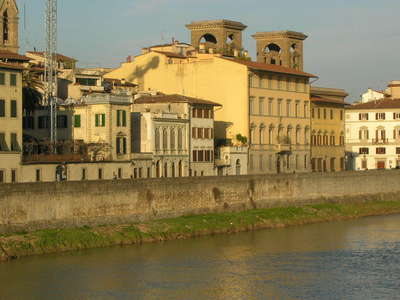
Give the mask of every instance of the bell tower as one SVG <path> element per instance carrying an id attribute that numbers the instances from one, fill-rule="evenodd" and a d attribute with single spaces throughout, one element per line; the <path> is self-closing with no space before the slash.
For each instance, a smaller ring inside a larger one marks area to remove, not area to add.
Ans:
<path id="1" fill-rule="evenodd" d="M 212 52 L 224 54 L 233 54 L 233 50 L 242 50 L 242 31 L 248 27 L 240 22 L 227 20 L 213 20 L 209 21 L 197 21 L 185 26 L 191 31 L 191 45 L 201 52 Z"/>
<path id="2" fill-rule="evenodd" d="M 17 5 L 15 0 L 0 0 L 0 50 L 6 50 L 17 53 L 19 49 L 19 40 L 18 36 L 19 26 L 19 16 L 18 18 L 19 13 Z"/>
<path id="3" fill-rule="evenodd" d="M 303 49 L 303 41 L 308 37 L 302 33 L 291 31 L 273 31 L 271 32 L 259 32 L 251 36 L 257 41 L 257 61 L 263 63 L 281 65 L 285 67 L 303 71 L 304 62 Z"/>

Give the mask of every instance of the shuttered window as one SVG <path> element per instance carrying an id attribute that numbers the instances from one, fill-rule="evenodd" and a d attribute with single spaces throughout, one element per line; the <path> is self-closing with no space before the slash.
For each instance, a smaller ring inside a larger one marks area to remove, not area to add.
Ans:
<path id="1" fill-rule="evenodd" d="M 22 151 L 21 150 L 20 146 L 18 142 L 17 135 L 16 133 L 11 133 L 11 151 L 18 152 Z"/>
<path id="2" fill-rule="evenodd" d="M 16 118 L 17 116 L 17 101 L 15 100 L 11 100 L 11 116 L 12 118 Z"/>
<path id="3" fill-rule="evenodd" d="M 5 134 L 4 133 L 0 133 L 0 151 L 9 151 L 9 149 L 6 142 L 5 138 Z"/>
<path id="4" fill-rule="evenodd" d="M 80 128 L 81 126 L 81 115 L 74 115 L 74 127 L 76 128 Z"/>
<path id="5" fill-rule="evenodd" d="M 5 117 L 5 100 L 0 100 L 0 117 Z"/>

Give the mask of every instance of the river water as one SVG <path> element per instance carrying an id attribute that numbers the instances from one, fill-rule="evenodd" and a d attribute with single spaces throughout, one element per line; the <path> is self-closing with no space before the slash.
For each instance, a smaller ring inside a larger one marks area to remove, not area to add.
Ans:
<path id="1" fill-rule="evenodd" d="M 373 217 L 358 220 L 228 235 L 208 237 L 190 240 L 121 248 L 100 249 L 81 252 L 28 258 L 0 264 L 0 300 L 31 299 L 45 300 L 74 299 L 90 300 L 121 299 L 304 299 L 400 299 L 400 214 L 395 216 Z"/>

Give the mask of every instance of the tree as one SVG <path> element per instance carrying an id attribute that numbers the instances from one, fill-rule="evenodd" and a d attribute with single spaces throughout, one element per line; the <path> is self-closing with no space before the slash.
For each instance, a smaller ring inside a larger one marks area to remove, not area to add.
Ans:
<path id="1" fill-rule="evenodd" d="M 23 110 L 28 113 L 33 111 L 37 107 L 41 105 L 43 97 L 42 92 L 44 88 L 43 84 L 39 77 L 37 73 L 30 70 L 23 71 L 23 76 L 22 80 L 23 84 L 22 92 L 23 96 Z"/>
<path id="2" fill-rule="evenodd" d="M 242 134 L 237 134 L 236 136 L 236 140 L 242 144 L 243 145 L 247 145 L 248 139 L 247 141 L 247 137 L 240 135 Z"/>

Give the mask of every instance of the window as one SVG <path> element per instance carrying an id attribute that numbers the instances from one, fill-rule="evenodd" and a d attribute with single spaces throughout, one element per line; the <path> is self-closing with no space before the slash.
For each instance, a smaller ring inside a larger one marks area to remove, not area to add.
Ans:
<path id="1" fill-rule="evenodd" d="M 274 99 L 270 98 L 268 104 L 268 113 L 271 117 L 273 114 L 273 100 Z"/>
<path id="2" fill-rule="evenodd" d="M 117 177 L 118 175 L 118 179 L 122 179 L 123 175 L 122 170 L 122 168 L 118 168 L 117 175 L 118 173 Z"/>
<path id="3" fill-rule="evenodd" d="M 197 128 L 196 127 L 192 127 L 192 137 L 193 139 L 197 139 Z"/>
<path id="4" fill-rule="evenodd" d="M 318 108 L 317 111 L 317 118 L 320 119 L 321 117 L 320 108 Z"/>
<path id="5" fill-rule="evenodd" d="M 0 117 L 5 117 L 5 100 L 0 100 Z"/>
<path id="6" fill-rule="evenodd" d="M 311 112 L 313 120 L 315 117 L 315 108 L 312 108 Z"/>
<path id="7" fill-rule="evenodd" d="M 17 134 L 15 133 L 11 133 L 11 151 L 16 152 L 20 152 L 21 150 L 21 149 L 18 142 L 17 138 Z"/>
<path id="8" fill-rule="evenodd" d="M 155 131 L 155 148 L 156 150 L 160 150 L 160 132 L 159 128 L 156 128 Z"/>
<path id="9" fill-rule="evenodd" d="M 367 113 L 359 113 L 359 120 L 368 120 L 369 116 L 369 114 Z"/>
<path id="10" fill-rule="evenodd" d="M 255 79 L 254 81 L 254 75 L 250 75 L 249 78 L 249 85 L 250 87 L 254 87 L 255 83 L 254 84 Z"/>
<path id="11" fill-rule="evenodd" d="M 369 148 L 359 148 L 359 154 L 369 154 Z"/>
<path id="12" fill-rule="evenodd" d="M 16 118 L 17 116 L 17 101 L 15 100 L 11 100 L 10 105 L 11 103 L 11 110 L 10 114 L 12 118 Z"/>
<path id="13" fill-rule="evenodd" d="M 368 140 L 369 138 L 369 132 L 368 128 L 361 128 L 359 131 L 359 139 L 362 140 Z"/>
<path id="14" fill-rule="evenodd" d="M 327 119 L 327 113 L 326 109 L 323 109 L 324 119 Z"/>
<path id="15" fill-rule="evenodd" d="M 396 120 L 400 119 L 400 113 L 393 113 L 393 119 Z"/>
<path id="16" fill-rule="evenodd" d="M 89 78 L 76 78 L 76 83 L 80 85 L 89 86 L 96 86 L 97 84 L 97 79 Z"/>
<path id="17" fill-rule="evenodd" d="M 196 118 L 197 114 L 197 110 L 198 109 L 194 108 L 192 110 L 192 117 L 195 118 Z"/>
<path id="18" fill-rule="evenodd" d="M 396 154 L 400 155 L 400 147 L 396 147 Z"/>
<path id="19" fill-rule="evenodd" d="M 17 172 L 14 168 L 12 171 L 11 169 L 11 181 L 12 183 L 16 183 L 17 181 Z"/>
<path id="20" fill-rule="evenodd" d="M 204 114 L 204 118 L 208 118 L 206 119 L 210 118 L 210 114 L 211 116 L 210 111 L 209 109 L 205 109 L 203 110 Z"/>
<path id="21" fill-rule="evenodd" d="M 287 116 L 290 117 L 291 115 L 291 100 L 288 99 L 287 102 L 287 106 L 286 104 L 287 108 L 286 107 Z"/>
<path id="22" fill-rule="evenodd" d="M 277 111 L 278 116 L 281 116 L 282 112 L 282 99 L 278 99 L 278 113 Z"/>
<path id="23" fill-rule="evenodd" d="M 331 108 L 330 113 L 330 119 L 333 120 L 334 118 L 333 110 Z"/>
<path id="24" fill-rule="evenodd" d="M 17 86 L 17 75 L 15 74 L 10 74 L 10 85 L 13 86 Z"/>
<path id="25" fill-rule="evenodd" d="M 198 161 L 197 150 L 193 150 L 193 162 L 197 162 Z"/>
<path id="26" fill-rule="evenodd" d="M 386 154 L 386 148 L 384 147 L 380 147 L 376 148 L 376 154 Z"/>
<path id="27" fill-rule="evenodd" d="M 81 126 L 81 115 L 74 115 L 74 127 L 76 128 L 80 128 Z"/>
<path id="28" fill-rule="evenodd" d="M 344 113 L 342 109 L 340 112 L 340 120 L 343 120 L 344 116 Z"/>
<path id="29" fill-rule="evenodd" d="M 35 172 L 36 182 L 40 182 L 41 180 L 41 169 L 36 169 Z"/>
<path id="30" fill-rule="evenodd" d="M 197 136 L 199 139 L 203 139 L 204 137 L 204 132 L 203 128 L 197 128 Z"/>
<path id="31" fill-rule="evenodd" d="M 9 151 L 9 149 L 6 142 L 5 138 L 5 134 L 4 133 L 0 133 L 0 151 Z"/>
<path id="32" fill-rule="evenodd" d="M 264 168 L 263 159 L 264 161 L 263 156 L 261 153 L 259 156 L 259 170 L 263 170 Z"/>
<path id="33" fill-rule="evenodd" d="M 300 115 L 300 102 L 301 101 L 297 100 L 295 106 L 295 117 L 299 117 Z"/>
<path id="34" fill-rule="evenodd" d="M 0 73 L 0 85 L 5 85 L 5 73 Z"/>
<path id="35" fill-rule="evenodd" d="M 82 168 L 81 173 L 81 179 L 82 181 L 87 179 L 87 172 L 86 168 Z"/>
<path id="36" fill-rule="evenodd" d="M 168 149 L 168 134 L 167 129 L 164 128 L 163 131 L 163 148 L 164 150 Z"/>
<path id="37" fill-rule="evenodd" d="M 264 99 L 265 99 L 264 97 L 260 97 L 259 100 L 259 115 L 264 115 Z"/>
<path id="38" fill-rule="evenodd" d="M 60 115 L 58 116 L 57 117 L 57 128 L 65 128 L 63 129 L 67 128 L 68 124 L 67 116 L 65 115 Z"/>
<path id="39" fill-rule="evenodd" d="M 252 115 L 255 113 L 254 109 L 255 101 L 254 97 L 250 97 L 249 102 L 249 107 L 251 116 Z"/>
<path id="40" fill-rule="evenodd" d="M 385 120 L 385 113 L 376 113 L 376 120 Z"/>
<path id="41" fill-rule="evenodd" d="M 5 180 L 4 171 L 2 170 L 0 170 L 0 184 L 5 182 Z"/>
<path id="42" fill-rule="evenodd" d="M 180 127 L 180 129 L 178 129 L 178 150 L 182 150 L 183 148 L 183 131 Z"/>
<path id="43" fill-rule="evenodd" d="M 98 127 L 105 127 L 106 122 L 105 117 L 106 116 L 103 112 L 103 114 L 96 114 L 95 117 L 95 126 Z"/>
<path id="44" fill-rule="evenodd" d="M 126 111 L 124 110 L 117 110 L 117 126 L 120 127 L 126 127 L 127 123 L 126 116 Z"/>
<path id="45" fill-rule="evenodd" d="M 45 129 L 50 128 L 50 117 L 48 116 L 39 116 L 38 119 L 38 128 L 41 129 Z"/>
<path id="46" fill-rule="evenodd" d="M 103 170 L 104 169 L 100 168 L 98 170 L 98 179 L 101 180 L 103 179 Z"/>
<path id="47" fill-rule="evenodd" d="M 171 133 L 170 140 L 170 148 L 171 150 L 175 150 L 176 142 L 175 129 L 172 129 L 170 135 Z"/>

